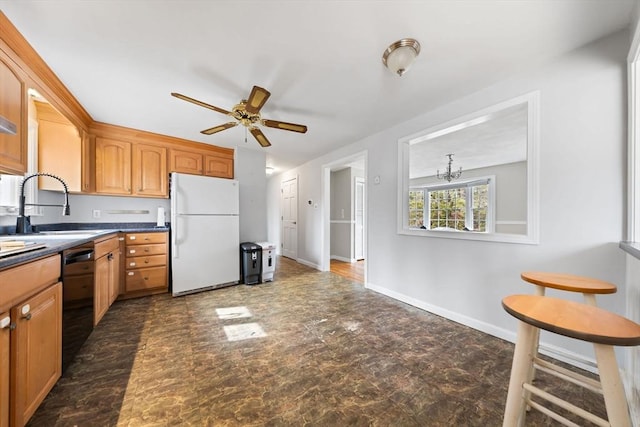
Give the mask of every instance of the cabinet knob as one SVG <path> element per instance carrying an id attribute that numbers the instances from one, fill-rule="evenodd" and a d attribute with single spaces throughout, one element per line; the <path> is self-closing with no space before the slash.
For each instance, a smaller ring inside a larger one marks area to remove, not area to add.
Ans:
<path id="1" fill-rule="evenodd" d="M 4 329 L 9 327 L 11 324 L 11 320 L 9 316 L 3 317 L 5 318 L 0 319 L 0 329 Z"/>
<path id="2" fill-rule="evenodd" d="M 136 263 L 134 262 L 130 262 L 130 264 L 128 264 L 132 267 L 135 267 L 136 265 Z"/>
<path id="3" fill-rule="evenodd" d="M 149 248 L 147 248 L 143 251 L 147 253 L 150 252 Z"/>
<path id="4" fill-rule="evenodd" d="M 132 276 L 136 273 L 133 272 L 128 272 L 128 276 Z"/>
<path id="5" fill-rule="evenodd" d="M 149 260 L 147 259 L 145 259 L 144 263 L 147 264 L 149 263 Z"/>
<path id="6" fill-rule="evenodd" d="M 136 250 L 132 249 L 128 252 L 132 254 L 136 253 Z"/>
<path id="7" fill-rule="evenodd" d="M 149 277 L 144 277 L 144 279 L 145 281 L 149 280 Z"/>
<path id="8" fill-rule="evenodd" d="M 30 305 L 28 304 L 24 304 L 26 305 L 22 306 L 21 311 L 22 317 L 27 320 L 30 320 L 32 316 L 30 312 Z"/>

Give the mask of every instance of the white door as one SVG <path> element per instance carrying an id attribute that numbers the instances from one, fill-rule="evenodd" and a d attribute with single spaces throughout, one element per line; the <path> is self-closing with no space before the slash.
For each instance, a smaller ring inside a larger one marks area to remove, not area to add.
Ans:
<path id="1" fill-rule="evenodd" d="M 297 177 L 289 180 L 282 182 L 281 187 L 281 210 L 282 214 L 281 219 L 282 240 L 281 241 L 282 255 L 289 258 L 297 259 Z"/>
<path id="2" fill-rule="evenodd" d="M 365 235 L 364 231 L 365 211 L 365 181 L 361 178 L 356 178 L 355 187 L 355 224 L 354 251 L 356 260 L 361 260 L 365 258 Z"/>

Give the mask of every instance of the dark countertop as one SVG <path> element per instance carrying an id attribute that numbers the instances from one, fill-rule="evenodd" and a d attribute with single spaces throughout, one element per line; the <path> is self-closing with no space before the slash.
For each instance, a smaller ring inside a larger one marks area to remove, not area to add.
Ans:
<path id="1" fill-rule="evenodd" d="M 68 223 L 66 224 L 50 224 L 37 227 L 38 231 L 61 231 L 76 230 L 80 231 L 101 230 L 101 232 L 85 238 L 65 238 L 59 235 L 54 239 L 47 239 L 44 234 L 42 241 L 35 240 L 36 242 L 46 244 L 45 248 L 38 249 L 31 251 L 0 258 L 0 270 L 2 270 L 58 253 L 70 248 L 105 237 L 112 234 L 122 232 L 166 232 L 170 230 L 169 226 L 162 227 L 158 227 L 153 223 L 95 223 L 91 224 L 81 223 Z M 15 237 L 16 240 L 20 240 L 20 235 L 10 234 L 2 234 L 0 237 Z M 30 235 L 30 241 L 34 241 L 33 236 L 39 236 L 35 233 Z"/>

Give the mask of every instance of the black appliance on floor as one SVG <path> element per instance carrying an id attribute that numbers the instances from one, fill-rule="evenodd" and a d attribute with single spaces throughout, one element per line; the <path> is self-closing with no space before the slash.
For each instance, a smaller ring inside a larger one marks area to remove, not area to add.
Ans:
<path id="1" fill-rule="evenodd" d="M 241 283 L 251 285 L 260 283 L 262 267 L 261 263 L 262 261 L 262 247 L 252 242 L 245 242 L 240 244 L 240 275 Z"/>

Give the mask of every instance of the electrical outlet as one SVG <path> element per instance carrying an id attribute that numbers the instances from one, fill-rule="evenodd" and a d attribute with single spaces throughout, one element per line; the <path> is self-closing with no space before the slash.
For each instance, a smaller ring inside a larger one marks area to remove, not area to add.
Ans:
<path id="1" fill-rule="evenodd" d="M 101 216 L 101 211 L 96 209 L 94 209 L 93 212 L 93 218 L 95 219 L 99 219 Z"/>

